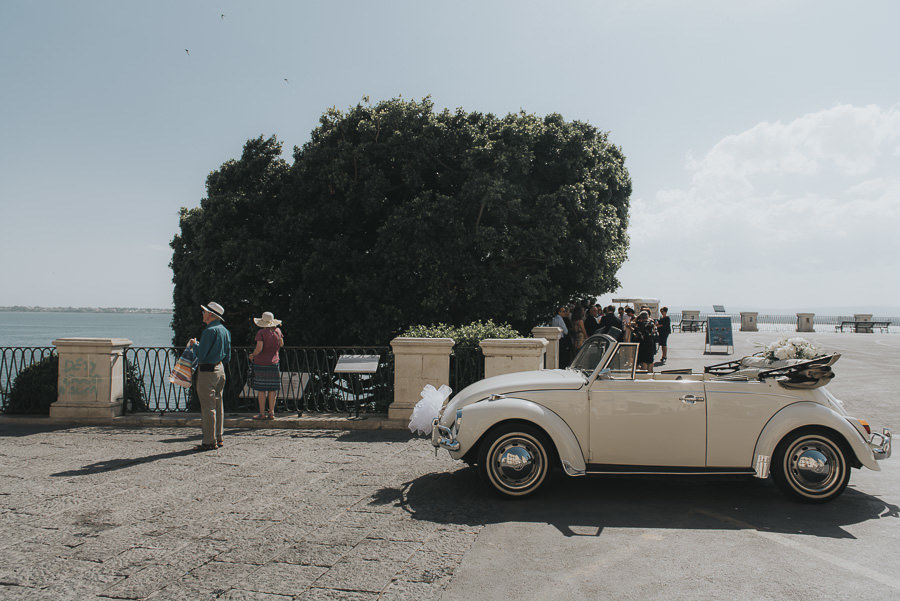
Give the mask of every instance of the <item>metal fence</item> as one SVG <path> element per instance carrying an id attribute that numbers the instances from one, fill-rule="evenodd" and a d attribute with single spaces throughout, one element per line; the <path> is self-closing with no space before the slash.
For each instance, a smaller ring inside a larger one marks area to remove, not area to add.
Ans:
<path id="1" fill-rule="evenodd" d="M 760 331 L 796 331 L 798 320 L 797 315 L 783 314 L 757 314 L 757 326 Z M 854 316 L 830 315 L 821 315 L 815 314 L 813 318 L 813 325 L 816 332 L 832 332 L 844 322 L 854 321 Z M 705 322 L 709 316 L 731 316 L 733 329 L 739 329 L 741 324 L 741 314 L 702 313 L 698 316 L 700 321 Z M 890 322 L 889 332 L 900 332 L 900 317 L 889 317 L 873 316 L 871 321 L 878 322 Z M 668 313 L 673 325 L 679 324 L 682 319 L 682 313 Z"/>
<path id="2" fill-rule="evenodd" d="M 15 407 L 10 406 L 10 393 L 20 373 L 32 365 L 56 355 L 56 347 L 0 347 L 0 411 L 7 413 L 13 412 L 20 413 L 39 413 L 39 399 L 33 394 L 25 395 L 17 402 Z"/>
<path id="3" fill-rule="evenodd" d="M 385 412 L 393 399 L 394 359 L 390 347 L 284 347 L 280 353 L 282 388 L 277 397 L 276 411 L 293 413 L 338 412 Z M 193 387 L 186 389 L 168 382 L 168 377 L 184 348 L 164 347 L 133 347 L 125 350 L 126 363 L 124 408 L 127 413 L 144 412 L 165 413 L 199 411 L 199 401 Z M 251 347 L 234 347 L 230 361 L 225 365 L 226 381 L 224 396 L 225 411 L 233 412 L 256 412 L 258 408 L 257 392 L 251 389 L 249 378 Z M 337 360 L 341 355 L 377 355 L 380 360 L 375 374 L 353 374 L 333 373 Z M 128 385 L 129 372 L 135 378 L 136 385 Z"/>
<path id="4" fill-rule="evenodd" d="M 485 362 L 483 353 L 480 348 L 457 348 L 453 350 L 450 359 L 450 386 L 454 395 L 470 384 L 483 379 L 485 375 Z"/>

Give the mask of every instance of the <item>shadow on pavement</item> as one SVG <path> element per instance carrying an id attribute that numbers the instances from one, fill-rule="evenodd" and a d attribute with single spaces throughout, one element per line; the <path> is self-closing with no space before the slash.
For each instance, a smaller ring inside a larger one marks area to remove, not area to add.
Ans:
<path id="1" fill-rule="evenodd" d="M 69 429 L 72 426 L 58 425 L 22 424 L 4 424 L 0 426 L 0 437 L 23 437 L 43 433 Z"/>
<path id="2" fill-rule="evenodd" d="M 174 451 L 141 457 L 125 459 L 115 459 L 93 463 L 78 469 L 54 473 L 49 475 L 52 477 L 66 477 L 81 476 L 114 471 L 141 464 L 184 456 L 198 454 L 192 449 L 182 449 L 184 450 Z M 205 454 L 210 454 L 208 450 Z"/>
<path id="3" fill-rule="evenodd" d="M 605 528 L 753 530 L 831 538 L 855 538 L 842 527 L 878 519 L 900 518 L 900 507 L 851 488 L 835 501 L 822 505 L 803 504 L 785 497 L 771 482 L 752 479 L 715 479 L 664 477 L 606 477 L 570 478 L 559 475 L 535 496 L 517 500 L 500 499 L 480 482 L 475 469 L 463 468 L 452 472 L 428 474 L 406 483 L 402 488 L 383 488 L 373 496 L 370 505 L 393 505 L 402 507 L 417 519 L 435 522 L 477 525 L 508 522 L 548 523 L 567 536 L 600 536 Z"/>

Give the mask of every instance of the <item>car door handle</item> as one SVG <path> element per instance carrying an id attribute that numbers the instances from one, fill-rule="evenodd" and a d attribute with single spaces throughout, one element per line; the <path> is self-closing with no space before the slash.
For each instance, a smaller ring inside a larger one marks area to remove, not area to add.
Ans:
<path id="1" fill-rule="evenodd" d="M 705 400 L 703 396 L 696 396 L 692 394 L 688 394 L 679 398 L 683 403 L 688 405 L 692 405 L 698 402 L 702 402 Z"/>

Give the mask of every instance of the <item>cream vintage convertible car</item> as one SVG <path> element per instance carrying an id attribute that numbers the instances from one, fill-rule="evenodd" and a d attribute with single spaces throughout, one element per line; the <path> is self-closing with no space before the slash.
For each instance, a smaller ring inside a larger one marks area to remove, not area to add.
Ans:
<path id="1" fill-rule="evenodd" d="M 834 376 L 830 368 L 840 355 L 823 356 L 809 361 L 791 361 L 773 368 L 754 358 L 711 366 L 703 373 L 676 370 L 653 374 L 636 372 L 637 344 L 617 342 L 607 335 L 594 335 L 581 347 L 570 368 L 521 372 L 491 377 L 472 384 L 445 402 L 432 426 L 432 445 L 449 450 L 450 456 L 476 466 L 485 481 L 503 496 L 522 497 L 538 490 L 556 465 L 568 476 L 604 474 L 747 475 L 765 479 L 771 473 L 778 486 L 789 495 L 805 502 L 827 502 L 839 496 L 848 484 L 851 466 L 879 470 L 878 461 L 891 455 L 891 431 L 871 432 L 867 422 L 850 416 L 842 403 L 823 386 Z"/>

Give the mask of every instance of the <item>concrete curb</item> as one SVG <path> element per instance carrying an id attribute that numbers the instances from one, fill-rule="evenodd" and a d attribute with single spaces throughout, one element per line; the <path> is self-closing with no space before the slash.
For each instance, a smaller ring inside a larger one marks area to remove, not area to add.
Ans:
<path id="1" fill-rule="evenodd" d="M 375 416 L 363 415 L 358 418 L 350 417 L 343 413 L 333 414 L 316 414 L 300 416 L 279 416 L 272 420 L 253 420 L 251 414 L 226 414 L 224 426 L 228 428 L 263 429 L 318 429 L 341 430 L 408 430 L 408 424 L 404 420 L 390 419 L 382 415 Z M 45 426 L 94 425 L 132 427 L 201 427 L 200 413 L 179 413 L 162 415 L 154 414 L 121 416 L 108 419 L 95 419 L 56 418 L 38 415 L 8 415 L 0 416 L 0 425 L 40 425 Z"/>

